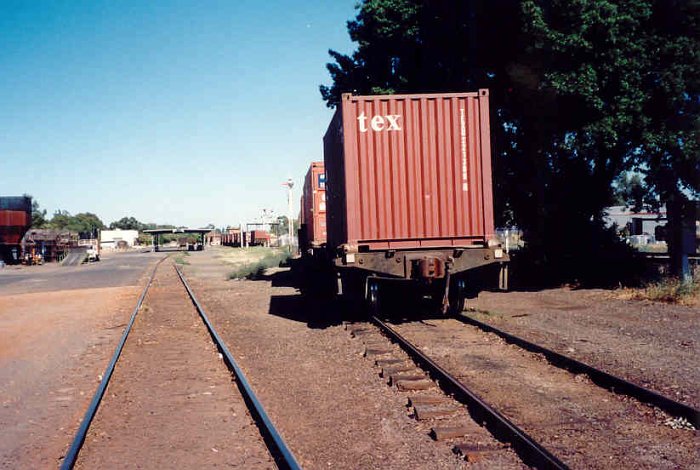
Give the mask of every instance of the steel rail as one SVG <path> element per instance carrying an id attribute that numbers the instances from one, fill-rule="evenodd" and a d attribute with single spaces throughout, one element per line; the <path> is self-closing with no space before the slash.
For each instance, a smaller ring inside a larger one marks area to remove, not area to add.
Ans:
<path id="1" fill-rule="evenodd" d="M 568 469 L 568 466 L 539 444 L 531 437 L 475 394 L 456 378 L 427 356 L 415 346 L 384 322 L 375 316 L 371 316 L 371 320 L 410 356 L 425 368 L 445 392 L 450 393 L 459 401 L 466 404 L 471 415 L 479 422 L 484 422 L 491 433 L 500 440 L 510 443 L 514 450 L 518 453 L 525 463 L 543 469 Z"/>
<path id="2" fill-rule="evenodd" d="M 240 367 L 235 360 L 222 339 L 215 330 L 207 315 L 179 268 L 174 266 L 179 277 L 185 287 L 190 298 L 200 315 L 217 347 L 222 354 L 227 365 L 234 375 L 238 386 L 250 410 L 256 419 L 262 434 L 279 468 L 295 470 L 301 469 L 294 456 L 277 430 L 253 390 Z"/>
<path id="3" fill-rule="evenodd" d="M 89 428 L 99 407 L 116 365 L 135 320 L 153 280 L 157 269 L 162 262 L 167 257 L 163 257 L 155 265 L 147 283 L 139 298 L 126 327 L 98 387 L 79 427 L 72 443 L 60 467 L 61 470 L 69 470 L 73 468 L 76 462 L 79 453 L 83 445 Z"/>
<path id="4" fill-rule="evenodd" d="M 531 352 L 544 355 L 550 363 L 573 373 L 586 374 L 596 384 L 614 393 L 627 395 L 645 403 L 655 406 L 671 415 L 684 418 L 696 428 L 700 428 L 700 411 L 670 398 L 626 380 L 615 376 L 589 365 L 518 337 L 463 314 L 459 314 L 455 318 L 461 322 L 475 326 L 486 332 L 494 333 L 506 341 Z"/>

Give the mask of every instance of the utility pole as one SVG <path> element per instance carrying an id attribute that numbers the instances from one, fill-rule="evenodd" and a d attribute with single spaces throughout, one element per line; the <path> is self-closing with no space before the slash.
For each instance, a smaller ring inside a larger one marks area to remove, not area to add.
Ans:
<path id="1" fill-rule="evenodd" d="M 288 177 L 288 180 L 282 186 L 287 186 L 288 190 L 288 233 L 289 239 L 288 243 L 290 248 L 290 253 L 292 249 L 293 231 L 293 189 L 294 183 L 292 179 Z"/>

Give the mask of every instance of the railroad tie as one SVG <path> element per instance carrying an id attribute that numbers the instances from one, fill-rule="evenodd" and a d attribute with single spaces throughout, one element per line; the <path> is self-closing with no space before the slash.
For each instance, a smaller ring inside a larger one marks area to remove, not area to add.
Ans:
<path id="1" fill-rule="evenodd" d="M 431 429 L 431 437 L 438 441 L 460 437 L 466 436 L 470 433 L 472 428 L 465 426 L 436 426 Z"/>
<path id="2" fill-rule="evenodd" d="M 418 406 L 433 405 L 441 405 L 446 403 L 446 399 L 442 397 L 438 396 L 430 395 L 418 395 L 416 396 L 412 396 L 408 398 L 407 406 L 412 407 Z"/>
<path id="3" fill-rule="evenodd" d="M 497 449 L 487 447 L 476 444 L 458 444 L 453 447 L 453 452 L 464 457 L 468 462 L 473 463 L 482 460 L 497 450 Z"/>
<path id="4" fill-rule="evenodd" d="M 383 348 L 366 348 L 364 354 L 365 357 L 370 357 L 386 355 L 390 354 L 393 352 L 389 349 Z"/>
<path id="5" fill-rule="evenodd" d="M 399 373 L 404 373 L 409 372 L 416 371 L 416 367 L 408 364 L 402 365 L 395 365 L 391 366 L 383 367 L 379 375 L 384 378 L 388 378 Z"/>
<path id="6" fill-rule="evenodd" d="M 408 380 L 405 379 L 401 380 L 397 380 L 395 385 L 399 391 L 407 391 L 426 390 L 432 388 L 435 384 L 430 380 L 426 379 L 412 380 Z"/>
<path id="7" fill-rule="evenodd" d="M 420 421 L 428 419 L 437 419 L 444 418 L 452 416 L 457 412 L 457 408 L 449 406 L 414 406 L 415 415 L 415 419 Z"/>
<path id="8" fill-rule="evenodd" d="M 426 379 L 425 374 L 419 371 L 413 371 L 415 372 L 410 374 L 406 373 L 397 373 L 390 375 L 388 383 L 391 387 L 400 381 L 417 381 Z"/>
<path id="9" fill-rule="evenodd" d="M 390 358 L 385 358 L 383 359 L 379 359 L 375 360 L 375 365 L 382 367 L 404 363 L 406 363 L 406 359 Z"/>

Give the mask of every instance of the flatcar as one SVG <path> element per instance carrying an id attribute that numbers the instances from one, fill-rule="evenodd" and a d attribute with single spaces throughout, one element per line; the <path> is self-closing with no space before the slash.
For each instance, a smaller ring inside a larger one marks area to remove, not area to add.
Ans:
<path id="1" fill-rule="evenodd" d="M 477 92 L 464 93 L 357 96 L 344 93 L 324 137 L 324 160 L 327 236 L 324 254 L 327 263 L 337 280 L 337 293 L 343 296 L 365 298 L 373 308 L 377 308 L 385 286 L 398 287 L 406 292 L 420 292 L 445 313 L 463 310 L 465 296 L 473 295 L 485 283 L 506 287 L 508 257 L 494 235 L 488 89 L 482 89 Z"/>

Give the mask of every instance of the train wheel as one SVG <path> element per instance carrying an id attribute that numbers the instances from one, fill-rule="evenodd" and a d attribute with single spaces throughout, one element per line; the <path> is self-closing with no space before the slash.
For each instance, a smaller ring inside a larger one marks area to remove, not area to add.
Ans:
<path id="1" fill-rule="evenodd" d="M 448 295 L 448 304 L 447 315 L 454 316 L 460 313 L 464 310 L 465 302 L 465 281 L 461 279 L 451 283 L 450 288 Z"/>
<path id="2" fill-rule="evenodd" d="M 367 301 L 369 314 L 372 315 L 379 315 L 380 311 L 379 283 L 376 281 L 369 280 L 368 283 Z"/>

